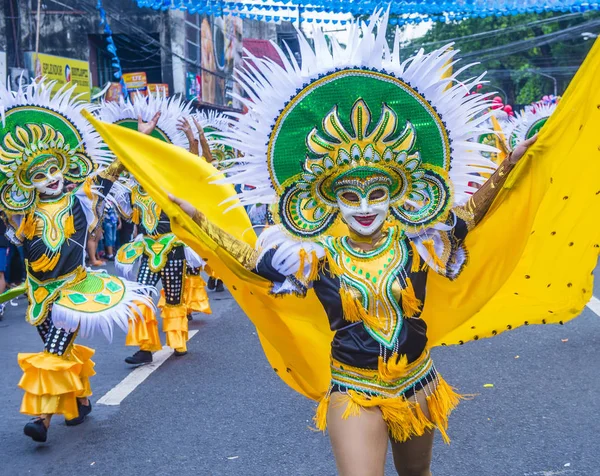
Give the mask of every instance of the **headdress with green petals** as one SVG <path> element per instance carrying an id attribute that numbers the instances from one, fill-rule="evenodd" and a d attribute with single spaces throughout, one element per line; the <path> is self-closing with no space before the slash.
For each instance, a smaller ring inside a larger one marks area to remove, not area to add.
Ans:
<path id="1" fill-rule="evenodd" d="M 55 161 L 66 180 L 79 184 L 98 169 L 110 163 L 113 157 L 91 125 L 80 113 L 85 109 L 92 110 L 93 106 L 77 99 L 73 94 L 75 88 L 65 86 L 53 94 L 53 82 L 36 81 L 26 86 L 21 86 L 18 91 L 11 91 L 0 84 L 0 207 L 8 214 L 24 214 L 35 208 L 38 197 L 37 192 L 31 181 L 34 169 L 50 161 Z"/>
<path id="2" fill-rule="evenodd" d="M 242 152 L 243 158 L 230 169 L 230 176 L 222 182 L 254 185 L 255 189 L 239 194 L 240 204 L 267 203 L 274 205 L 274 216 L 288 232 L 297 237 L 313 239 L 326 232 L 336 219 L 338 210 L 335 193 L 338 181 L 381 179 L 390 189 L 391 213 L 409 230 L 414 233 L 445 220 L 452 206 L 464 203 L 475 189 L 471 185 L 486 180 L 477 173 L 495 168 L 494 163 L 480 153 L 491 148 L 475 141 L 487 128 L 489 100 L 480 94 L 467 94 L 483 77 L 474 77 L 461 82 L 456 79 L 468 66 L 451 73 L 457 52 L 449 45 L 426 55 L 422 50 L 404 61 L 400 59 L 399 35 L 391 51 L 386 41 L 387 17 L 374 14 L 367 24 L 352 23 L 345 48 L 319 30 L 314 31 L 312 47 L 300 33 L 302 65 L 279 51 L 283 67 L 271 60 L 251 57 L 254 66 L 238 74 L 248 98 L 239 98 L 250 111 L 246 115 L 235 115 L 238 120 L 235 131 L 225 134 L 227 144 Z"/>
<path id="3" fill-rule="evenodd" d="M 231 131 L 233 127 L 231 118 L 223 114 L 213 110 L 201 111 L 195 114 L 195 118 L 201 126 L 207 140 L 213 156 L 215 166 L 218 170 L 225 171 L 235 163 L 234 160 L 238 155 L 235 149 L 230 146 L 223 143 L 223 132 Z"/>
<path id="4" fill-rule="evenodd" d="M 507 140 L 509 148 L 513 149 L 521 142 L 531 138 L 540 131 L 543 126 L 556 109 L 557 103 L 547 104 L 540 102 L 531 105 L 516 114 L 515 118 L 511 120 L 510 129 Z"/>
<path id="5" fill-rule="evenodd" d="M 191 115 L 191 106 L 178 97 L 167 98 L 163 93 L 150 93 L 147 97 L 137 96 L 133 102 L 122 98 L 118 101 L 110 102 L 103 102 L 98 112 L 99 119 L 105 122 L 117 124 L 137 131 L 139 117 L 146 122 L 150 121 L 157 112 L 162 112 L 157 125 L 151 136 L 187 149 L 188 142 L 184 133 L 176 128 L 178 120 Z"/>

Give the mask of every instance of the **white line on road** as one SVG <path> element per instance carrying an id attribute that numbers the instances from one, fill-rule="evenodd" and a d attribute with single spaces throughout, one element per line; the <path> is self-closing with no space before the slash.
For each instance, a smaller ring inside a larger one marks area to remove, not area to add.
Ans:
<path id="1" fill-rule="evenodd" d="M 153 362 L 136 368 L 119 383 L 97 401 L 97 404 L 113 406 L 120 405 L 122 401 L 157 369 L 174 353 L 170 347 L 164 346 L 163 349 L 153 354 Z M 199 330 L 189 330 L 188 340 L 192 338 Z"/>
<path id="2" fill-rule="evenodd" d="M 590 301 L 587 305 L 587 307 L 593 311 L 596 315 L 600 317 L 600 300 L 594 296 L 593 295 Z"/>

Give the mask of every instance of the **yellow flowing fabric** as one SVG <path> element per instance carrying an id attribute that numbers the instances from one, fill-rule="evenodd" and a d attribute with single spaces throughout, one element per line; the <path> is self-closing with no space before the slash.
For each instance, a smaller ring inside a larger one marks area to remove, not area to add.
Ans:
<path id="1" fill-rule="evenodd" d="M 486 217 L 466 239 L 471 261 L 458 279 L 453 282 L 430 272 L 423 318 L 427 321 L 430 346 L 460 343 L 490 336 L 525 324 L 558 323 L 575 317 L 590 299 L 592 291 L 592 272 L 596 264 L 600 243 L 600 224 L 597 211 L 600 207 L 600 116 L 600 73 L 600 45 L 598 41 L 566 92 L 555 113 L 541 131 L 538 141 L 515 169 Z M 240 306 L 256 326 L 265 354 L 277 374 L 294 389 L 312 399 L 318 399 L 326 392 L 329 382 L 329 349 L 332 336 L 325 313 L 312 291 L 303 301 L 293 296 L 277 299 L 268 295 L 269 283 L 240 266 L 225 250 L 221 249 L 188 217 L 167 198 L 166 191 L 192 203 L 213 223 L 254 247 L 256 238 L 246 214 L 240 207 L 224 214 L 221 201 L 234 195 L 233 187 L 211 184 L 220 175 L 213 167 L 182 149 L 118 126 L 101 123 L 87 115 L 110 148 L 171 218 L 174 232 L 201 255 L 223 280 Z"/>

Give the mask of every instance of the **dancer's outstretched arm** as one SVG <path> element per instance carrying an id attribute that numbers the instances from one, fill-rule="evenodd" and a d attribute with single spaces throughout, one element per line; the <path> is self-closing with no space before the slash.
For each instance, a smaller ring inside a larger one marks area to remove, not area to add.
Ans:
<path id="1" fill-rule="evenodd" d="M 484 217 L 488 211 L 497 195 L 502 188 L 512 170 L 525 154 L 530 146 L 534 144 L 537 139 L 537 134 L 533 137 L 520 143 L 508 156 L 491 176 L 482 186 L 469 200 L 464 206 L 460 207 L 471 215 L 474 225 L 478 224 Z"/>
<path id="2" fill-rule="evenodd" d="M 181 207 L 184 212 L 190 216 L 211 239 L 230 254 L 243 266 L 249 270 L 254 270 L 256 266 L 256 261 L 257 253 L 255 249 L 243 241 L 239 240 L 209 221 L 201 212 L 188 202 L 179 198 L 169 195 L 170 200 Z"/>

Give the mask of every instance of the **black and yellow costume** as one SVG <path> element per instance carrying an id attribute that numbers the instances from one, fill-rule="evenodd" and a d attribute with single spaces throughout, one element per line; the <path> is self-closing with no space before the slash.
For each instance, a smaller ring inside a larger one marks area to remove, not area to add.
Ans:
<path id="1" fill-rule="evenodd" d="M 116 257 L 117 270 L 124 276 L 130 276 L 139 259 L 139 269 L 137 273 L 137 282 L 142 285 L 155 287 L 161 280 L 164 292 L 163 297 L 159 303 L 167 345 L 180 352 L 187 351 L 188 329 L 188 313 L 197 311 L 210 313 L 204 282 L 198 273 L 188 274 L 188 261 L 192 261 L 196 268 L 202 261 L 172 233 L 170 219 L 139 185 L 134 184 L 125 202 L 118 203 L 118 208 L 121 214 L 138 226 L 139 235 L 133 242 L 125 245 L 118 250 Z M 146 316 L 146 320 L 130 324 L 126 345 L 140 347 L 140 350 L 154 352 L 162 348 L 159 337 L 156 316 Z"/>
<path id="2" fill-rule="evenodd" d="M 89 378 L 94 375 L 93 350 L 74 343 L 78 334 L 84 338 L 100 331 L 111 341 L 115 324 L 126 331 L 129 319 L 137 317 L 153 307 L 148 288 L 85 267 L 85 251 L 88 234 L 96 229 L 103 212 L 104 198 L 110 191 L 122 168 L 114 159 L 90 124 L 81 114 L 89 106 L 72 96 L 73 89 L 52 93 L 53 83 L 34 82 L 14 93 L 0 87 L 0 112 L 3 117 L 0 132 L 3 138 L 0 148 L 0 207 L 7 222 L 9 238 L 23 247 L 27 274 L 24 290 L 29 302 L 26 313 L 27 322 L 36 327 L 43 343 L 43 352 L 18 354 L 18 361 L 24 373 L 18 385 L 25 391 L 20 412 L 36 416 L 47 414 L 64 414 L 68 424 L 80 424 L 78 400 L 91 396 Z M 46 433 L 40 418 L 25 426 L 25 433 L 38 441 L 45 441 Z M 72 192 L 64 192 L 63 186 L 65 180 L 76 186 Z"/>

